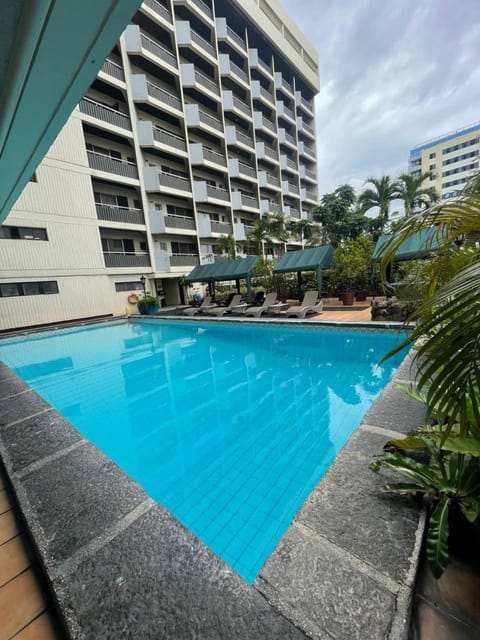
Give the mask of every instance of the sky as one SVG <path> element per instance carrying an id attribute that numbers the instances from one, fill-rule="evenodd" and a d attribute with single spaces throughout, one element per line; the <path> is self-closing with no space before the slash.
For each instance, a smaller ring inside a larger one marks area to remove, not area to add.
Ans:
<path id="1" fill-rule="evenodd" d="M 349 183 L 359 192 L 367 176 L 379 177 L 385 174 L 395 177 L 406 170 L 409 150 L 419 143 L 480 120 L 480 0 L 279 0 L 319 53 L 321 90 L 316 99 L 316 120 L 320 194 L 332 191 L 340 184 Z"/>

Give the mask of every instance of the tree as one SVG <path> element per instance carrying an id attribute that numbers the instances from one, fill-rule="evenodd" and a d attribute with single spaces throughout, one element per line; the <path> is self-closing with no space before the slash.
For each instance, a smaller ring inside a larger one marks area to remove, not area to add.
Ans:
<path id="1" fill-rule="evenodd" d="M 247 235 L 247 241 L 249 245 L 254 247 L 256 254 L 264 257 L 264 242 L 268 239 L 270 230 L 268 216 L 262 216 L 254 220 L 251 231 Z"/>
<path id="2" fill-rule="evenodd" d="M 392 182 L 387 174 L 378 179 L 369 176 L 365 181 L 365 185 L 373 185 L 365 190 L 359 195 L 358 202 L 360 211 L 365 214 L 366 212 L 375 207 L 379 207 L 379 221 L 377 228 L 379 232 L 383 232 L 385 226 L 388 222 L 389 216 L 390 203 L 398 197 L 398 186 L 396 182 Z"/>
<path id="3" fill-rule="evenodd" d="M 235 259 L 236 255 L 236 243 L 234 237 L 231 235 L 223 235 L 216 240 L 216 249 L 219 254 L 226 254 L 230 259 Z"/>
<path id="4" fill-rule="evenodd" d="M 411 216 L 415 208 L 418 206 L 426 208 L 438 201 L 438 193 L 434 187 L 422 187 L 423 182 L 430 177 L 431 174 L 427 172 L 418 176 L 414 176 L 407 174 L 401 174 L 397 181 L 397 197 L 404 201 L 405 217 Z"/>
<path id="5" fill-rule="evenodd" d="M 336 247 L 343 241 L 348 238 L 354 238 L 361 234 L 366 223 L 365 216 L 355 208 L 357 200 L 353 187 L 347 184 L 338 186 L 335 191 L 324 195 L 313 213 L 313 219 L 322 224 L 322 242 L 331 244 Z"/>
<path id="6" fill-rule="evenodd" d="M 288 225 L 291 235 L 299 238 L 303 247 L 306 243 L 309 246 L 315 246 L 320 243 L 320 226 L 310 219 L 293 219 L 289 221 Z"/>

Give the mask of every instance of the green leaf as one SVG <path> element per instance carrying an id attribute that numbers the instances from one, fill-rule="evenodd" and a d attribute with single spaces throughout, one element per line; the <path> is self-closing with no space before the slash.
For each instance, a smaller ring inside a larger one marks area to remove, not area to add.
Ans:
<path id="1" fill-rule="evenodd" d="M 413 436 L 409 436 L 401 439 L 391 440 L 387 442 L 385 446 L 392 446 L 396 448 L 404 450 L 413 449 L 425 449 L 426 445 L 421 437 Z"/>
<path id="2" fill-rule="evenodd" d="M 426 552 L 429 565 L 435 578 L 440 578 L 448 563 L 449 556 L 448 549 L 448 537 L 449 533 L 448 516 L 450 504 L 450 499 L 444 495 L 429 518 L 428 531 L 426 541 Z"/>
<path id="3" fill-rule="evenodd" d="M 460 503 L 460 508 L 462 512 L 465 516 L 469 522 L 474 523 L 479 518 L 480 514 L 480 499 L 471 497 L 473 498 L 464 498 Z"/>
<path id="4" fill-rule="evenodd" d="M 425 489 L 422 485 L 411 483 L 391 483 L 385 485 L 383 489 L 385 492 L 405 494 L 414 495 L 421 493 L 425 493 Z"/>
<path id="5" fill-rule="evenodd" d="M 416 389 L 406 385 L 397 383 L 393 385 L 395 389 L 399 390 L 403 392 L 411 398 L 425 404 L 426 402 L 426 394 Z"/>
<path id="6" fill-rule="evenodd" d="M 447 438 L 441 447 L 442 450 L 470 455 L 474 457 L 480 457 L 480 441 L 474 438 L 468 437 L 452 436 Z"/>

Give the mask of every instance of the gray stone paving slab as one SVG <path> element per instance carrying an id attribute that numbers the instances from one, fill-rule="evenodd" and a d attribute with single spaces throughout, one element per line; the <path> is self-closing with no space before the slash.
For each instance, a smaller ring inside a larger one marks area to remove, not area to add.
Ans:
<path id="1" fill-rule="evenodd" d="M 386 638 L 395 609 L 395 595 L 370 577 L 357 569 L 351 562 L 349 556 L 306 528 L 294 523 L 281 540 L 275 552 L 268 560 L 255 584 L 268 600 L 299 625 L 314 639 L 334 638 L 340 640 L 378 640 Z"/>
<path id="2" fill-rule="evenodd" d="M 92 445 L 87 444 L 21 478 L 21 485 L 29 504 L 33 506 L 36 518 L 44 534 L 44 539 L 38 544 L 45 546 L 45 555 L 51 557 L 54 563 L 60 563 L 98 535 L 107 527 L 118 520 L 146 498 L 144 491 L 135 483 L 129 480 L 121 470 Z"/>
<path id="3" fill-rule="evenodd" d="M 220 640 L 303 640 L 307 636 L 276 611 L 254 588 L 247 584 L 200 541 L 158 504 L 140 518 L 108 544 L 78 566 L 73 574 L 55 581 L 66 600 L 62 603 L 76 619 L 86 638 L 119 639 L 136 638 L 144 640 L 162 638 L 176 640 L 191 639 Z"/>
<path id="4" fill-rule="evenodd" d="M 357 429 L 322 480 L 313 491 L 296 516 L 297 521 L 330 540 L 392 579 L 401 582 L 406 579 L 410 566 L 410 559 L 418 523 L 419 509 L 410 499 L 382 493 L 382 487 L 391 478 L 382 473 L 376 474 L 368 468 L 375 455 L 381 453 L 386 440 L 384 436 Z"/>
<path id="5" fill-rule="evenodd" d="M 11 470 L 16 474 L 29 465 L 73 444 L 82 439 L 81 434 L 64 418 L 54 411 L 48 411 L 41 414 L 13 425 L 4 427 L 0 430 L 0 440 L 3 446 L 8 452 Z"/>
<path id="6" fill-rule="evenodd" d="M 51 408 L 49 404 L 41 398 L 32 390 L 15 397 L 1 402 L 0 423 L 0 428 L 13 422 L 24 419 L 42 411 Z"/>
<path id="7" fill-rule="evenodd" d="M 371 407 L 365 416 L 363 422 L 367 424 L 397 431 L 401 433 L 405 434 L 425 424 L 425 405 L 411 398 L 401 391 L 394 387 L 395 382 L 391 382 L 383 391 L 378 399 Z"/>
<path id="8" fill-rule="evenodd" d="M 4 380 L 15 377 L 14 373 L 6 364 L 1 361 L 0 362 L 0 380 Z"/>
<path id="9" fill-rule="evenodd" d="M 394 381 L 399 380 L 414 380 L 417 369 L 417 367 L 415 363 L 414 365 L 415 352 L 412 348 L 401 364 L 394 373 L 392 378 Z"/>
<path id="10" fill-rule="evenodd" d="M 19 393 L 24 392 L 28 387 L 25 382 L 20 379 L 16 377 L 12 377 L 4 380 L 0 380 L 0 401 L 4 402 L 8 401 L 6 399 L 10 396 L 14 396 Z"/>

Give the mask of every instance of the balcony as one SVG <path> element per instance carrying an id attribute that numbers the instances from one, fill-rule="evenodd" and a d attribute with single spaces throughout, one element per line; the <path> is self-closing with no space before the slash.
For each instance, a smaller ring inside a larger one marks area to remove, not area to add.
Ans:
<path id="1" fill-rule="evenodd" d="M 211 63 L 217 64 L 217 53 L 214 46 L 191 28 L 189 21 L 182 20 L 175 23 L 177 44 L 180 46 L 186 46 L 194 50 L 197 54 Z"/>
<path id="2" fill-rule="evenodd" d="M 235 210 L 244 210 L 256 212 L 259 212 L 259 204 L 257 198 L 247 195 L 246 195 L 239 191 L 232 191 L 232 208 Z"/>
<path id="3" fill-rule="evenodd" d="M 131 77 L 132 97 L 135 102 L 146 102 L 154 106 L 170 113 L 174 111 L 178 117 L 183 117 L 183 113 L 182 104 L 178 96 L 163 88 L 152 81 L 143 74 L 133 74 Z"/>
<path id="4" fill-rule="evenodd" d="M 138 25 L 128 25 L 124 33 L 125 37 L 126 50 L 130 54 L 141 55 L 151 62 L 160 66 L 176 74 L 178 73 L 178 65 L 176 56 L 167 48 L 143 32 Z"/>
<path id="5" fill-rule="evenodd" d="M 121 65 L 111 59 L 107 58 L 102 65 L 99 73 L 100 77 L 104 74 L 114 79 L 120 83 L 123 88 L 125 81 L 125 76 L 124 71 Z"/>
<path id="6" fill-rule="evenodd" d="M 224 137 L 223 128 L 223 122 L 208 112 L 201 110 L 198 104 L 185 104 L 185 119 L 188 127 L 197 127 L 210 134 L 216 136 Z"/>
<path id="7" fill-rule="evenodd" d="M 219 17 L 221 18 L 216 18 L 216 24 L 217 40 L 226 42 L 235 50 L 239 53 L 244 56 L 246 55 L 246 44 L 242 37 L 229 27 L 225 18 Z"/>
<path id="8" fill-rule="evenodd" d="M 282 90 L 289 97 L 293 99 L 294 97 L 294 93 L 292 84 L 286 80 L 281 72 L 275 72 L 275 88 L 278 90 Z"/>
<path id="9" fill-rule="evenodd" d="M 250 67 L 259 71 L 270 80 L 274 79 L 273 78 L 273 70 L 270 64 L 264 61 L 259 55 L 257 49 L 249 49 L 248 51 Z"/>
<path id="10" fill-rule="evenodd" d="M 143 212 L 141 209 L 122 207 L 114 205 L 110 205 L 99 203 L 95 203 L 97 215 L 97 218 L 100 220 L 117 223 L 127 224 L 144 225 L 145 223 Z"/>
<path id="11" fill-rule="evenodd" d="M 251 84 L 252 98 L 260 101 L 268 107 L 272 109 L 275 107 L 275 100 L 272 94 L 268 90 L 264 88 L 258 80 L 252 80 Z"/>
<path id="12" fill-rule="evenodd" d="M 262 188 L 269 189 L 280 192 L 281 190 L 281 186 L 280 179 L 271 173 L 267 171 L 259 171 L 258 176 L 259 186 Z"/>
<path id="13" fill-rule="evenodd" d="M 194 189 L 194 197 L 196 202 L 201 203 L 206 203 L 217 204 L 223 206 L 227 203 L 230 205 L 230 195 L 228 190 L 218 187 L 210 185 L 205 181 L 194 181 L 193 185 Z"/>
<path id="14" fill-rule="evenodd" d="M 142 9 L 149 15 L 161 23 L 169 28 L 173 28 L 173 22 L 172 15 L 169 9 L 163 4 L 157 0 L 143 0 Z"/>
<path id="15" fill-rule="evenodd" d="M 173 0 L 173 4 L 176 6 L 186 6 L 196 15 L 203 21 L 209 24 L 209 26 L 214 26 L 213 13 L 211 7 L 206 4 L 203 0 Z"/>
<path id="16" fill-rule="evenodd" d="M 236 145 L 243 149 L 253 153 L 255 146 L 253 138 L 245 134 L 239 130 L 239 128 L 233 125 L 227 125 L 225 129 L 227 145 Z"/>
<path id="17" fill-rule="evenodd" d="M 300 210 L 295 207 L 289 205 L 285 205 L 283 209 L 284 214 L 289 217 L 299 219 L 301 218 Z"/>
<path id="18" fill-rule="evenodd" d="M 280 154 L 280 165 L 282 170 L 298 175 L 299 171 L 297 162 L 290 158 L 284 154 Z"/>
<path id="19" fill-rule="evenodd" d="M 295 150 L 297 149 L 297 142 L 294 136 L 286 131 L 284 128 L 278 128 L 278 139 L 280 143 L 289 146 Z"/>
<path id="20" fill-rule="evenodd" d="M 304 165 L 300 165 L 300 179 L 308 181 L 317 184 L 317 176 L 316 172 L 309 169 Z"/>
<path id="21" fill-rule="evenodd" d="M 236 96 L 232 91 L 224 90 L 222 93 L 223 108 L 225 112 L 226 111 L 232 112 L 250 122 L 252 121 L 252 114 L 250 104 L 248 104 Z"/>
<path id="22" fill-rule="evenodd" d="M 149 267 L 151 266 L 149 254 L 147 253 L 137 253 L 115 252 L 103 252 L 104 259 L 106 268 L 134 268 Z"/>
<path id="23" fill-rule="evenodd" d="M 295 91 L 295 98 L 296 106 L 306 112 L 310 117 L 314 117 L 315 109 L 314 110 L 313 98 L 311 102 L 306 99 L 302 95 L 300 91 Z"/>
<path id="24" fill-rule="evenodd" d="M 87 151 L 88 161 L 90 168 L 96 171 L 112 174 L 126 178 L 138 180 L 138 173 L 136 164 L 134 163 L 92 151 Z"/>
<path id="25" fill-rule="evenodd" d="M 296 118 L 294 112 L 289 108 L 285 104 L 282 100 L 276 101 L 277 112 L 278 116 L 283 118 L 290 122 L 291 124 L 296 125 Z"/>
<path id="26" fill-rule="evenodd" d="M 129 116 L 119 111 L 86 97 L 81 100 L 79 104 L 79 108 L 80 112 L 95 120 L 99 120 L 114 127 L 128 131 L 132 130 L 131 122 Z"/>
<path id="27" fill-rule="evenodd" d="M 299 197 L 299 188 L 297 184 L 290 182 L 286 180 L 282 180 L 282 191 L 284 195 L 288 195 L 296 197 Z"/>
<path id="28" fill-rule="evenodd" d="M 161 171 L 156 167 L 143 167 L 144 180 L 145 184 L 145 190 L 148 192 L 161 192 L 167 194 L 176 195 L 182 197 L 192 197 L 192 189 L 190 180 L 188 178 Z"/>
<path id="29" fill-rule="evenodd" d="M 230 59 L 230 56 L 227 54 L 219 54 L 220 73 L 221 77 L 227 77 L 231 79 L 244 88 L 248 90 L 250 87 L 248 74 Z"/>
<path id="30" fill-rule="evenodd" d="M 137 121 L 137 129 L 139 144 L 144 147 L 152 147 L 185 157 L 188 157 L 185 139 L 173 133 L 154 124 L 150 121 Z"/>
<path id="31" fill-rule="evenodd" d="M 301 197 L 302 201 L 304 201 L 309 204 L 314 204 L 314 205 L 318 204 L 318 199 L 317 192 L 315 191 L 309 190 L 305 188 L 301 188 Z"/>
<path id="32" fill-rule="evenodd" d="M 275 123 L 270 120 L 259 111 L 254 111 L 254 125 L 256 130 L 260 130 L 274 138 L 277 136 Z"/>
<path id="33" fill-rule="evenodd" d="M 231 178 L 238 178 L 243 179 L 248 181 L 257 180 L 255 168 L 247 164 L 236 158 L 229 158 L 228 162 L 229 172 Z"/>
<path id="34" fill-rule="evenodd" d="M 272 199 L 261 199 L 260 204 L 260 210 L 262 214 L 266 214 L 274 212 L 281 211 L 282 209 L 280 202 L 276 200 Z"/>
<path id="35" fill-rule="evenodd" d="M 309 145 L 303 141 L 298 141 L 298 151 L 301 156 L 303 156 L 312 162 L 316 162 L 316 155 L 314 147 Z"/>
<path id="36" fill-rule="evenodd" d="M 312 126 L 308 125 L 303 119 L 302 117 L 298 117 L 297 120 L 297 124 L 298 132 L 305 135 L 309 137 L 310 139 L 315 140 L 315 132 Z"/>
<path id="37" fill-rule="evenodd" d="M 202 143 L 194 143 L 190 145 L 190 157 L 192 165 L 200 165 L 217 170 L 227 172 L 227 161 L 225 155 L 207 148 Z"/>
<path id="38" fill-rule="evenodd" d="M 219 222 L 211 219 L 209 214 L 201 212 L 199 212 L 198 217 L 198 233 L 200 237 L 212 237 L 216 234 L 223 235 L 228 235 L 232 234 L 233 230 L 232 225 L 223 222 Z"/>
<path id="39" fill-rule="evenodd" d="M 155 209 L 149 211 L 150 232 L 155 235 L 169 233 L 175 233 L 183 235 L 195 235 L 195 221 L 193 216 L 193 212 L 188 212 L 190 215 L 170 214 Z"/>
<path id="40" fill-rule="evenodd" d="M 182 254 L 179 253 L 170 255 L 170 267 L 192 267 L 200 264 L 200 259 L 198 254 Z"/>
<path id="41" fill-rule="evenodd" d="M 220 101 L 220 92 L 219 85 L 212 79 L 197 69 L 194 64 L 188 63 L 182 63 L 180 66 L 182 87 L 187 88 L 192 88 L 200 91 L 212 99 Z"/>
<path id="42" fill-rule="evenodd" d="M 264 142 L 256 142 L 256 150 L 257 158 L 278 165 L 279 163 L 278 154 L 275 148 L 271 146 Z"/>

